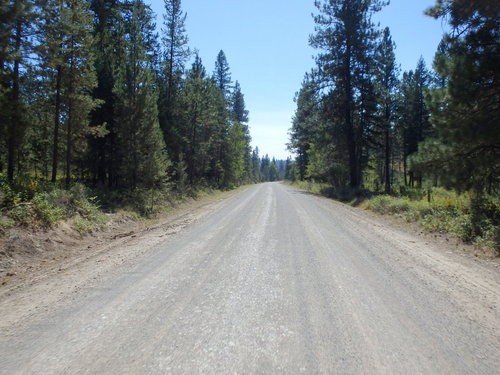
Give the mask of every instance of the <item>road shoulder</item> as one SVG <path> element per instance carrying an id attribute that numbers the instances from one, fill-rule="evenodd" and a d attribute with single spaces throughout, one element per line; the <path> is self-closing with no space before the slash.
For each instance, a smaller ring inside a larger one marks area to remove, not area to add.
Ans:
<path id="1" fill-rule="evenodd" d="M 124 221 L 122 225 L 117 225 L 105 231 L 98 232 L 83 238 L 76 238 L 52 251 L 17 258 L 12 267 L 4 271 L 0 283 L 0 329 L 8 327 L 25 319 L 44 313 L 73 299 L 83 291 L 133 264 L 156 249 L 156 247 L 191 224 L 216 210 L 225 202 L 247 188 L 243 187 L 235 190 L 218 193 L 184 203 L 164 216 L 153 221 Z M 51 232 L 42 234 L 48 238 Z"/>
<path id="2" fill-rule="evenodd" d="M 423 227 L 414 222 L 409 222 L 398 216 L 394 215 L 385 215 L 366 209 L 348 204 L 305 189 L 303 189 L 292 184 L 284 184 L 284 185 L 296 190 L 309 194 L 318 198 L 338 205 L 351 212 L 365 215 L 366 217 L 405 232 L 415 236 L 423 241 L 427 244 L 431 244 L 439 251 L 447 253 L 453 252 L 459 255 L 473 259 L 479 259 L 488 261 L 490 263 L 500 267 L 500 257 L 497 257 L 494 250 L 486 248 L 481 248 L 477 246 L 465 243 L 455 236 L 449 233 L 443 233 L 424 229 Z"/>

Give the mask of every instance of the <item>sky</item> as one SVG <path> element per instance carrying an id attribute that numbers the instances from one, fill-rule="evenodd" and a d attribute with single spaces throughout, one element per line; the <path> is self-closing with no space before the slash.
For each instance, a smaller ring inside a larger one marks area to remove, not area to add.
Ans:
<path id="1" fill-rule="evenodd" d="M 219 51 L 223 50 L 228 60 L 233 81 L 239 80 L 250 115 L 249 124 L 253 147 L 259 147 L 260 154 L 283 159 L 290 155 L 286 148 L 291 120 L 295 110 L 294 95 L 299 90 L 305 73 L 313 69 L 316 51 L 307 45 L 309 37 L 314 31 L 313 13 L 317 13 L 313 0 L 182 0 L 182 8 L 187 14 L 186 26 L 190 49 L 197 49 L 208 72 L 213 72 L 215 60 Z M 381 28 L 388 26 L 396 45 L 396 57 L 402 71 L 414 69 L 421 55 L 429 67 L 432 66 L 433 57 L 445 28 L 442 22 L 423 15 L 424 10 L 433 5 L 434 0 L 391 0 L 391 4 L 374 16 Z M 158 27 L 163 23 L 163 0 L 151 0 L 152 9 L 158 14 Z"/>

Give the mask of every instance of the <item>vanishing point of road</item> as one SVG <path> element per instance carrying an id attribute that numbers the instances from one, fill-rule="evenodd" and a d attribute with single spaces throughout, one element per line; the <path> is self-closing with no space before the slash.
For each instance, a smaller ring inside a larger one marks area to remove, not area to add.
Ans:
<path id="1" fill-rule="evenodd" d="M 147 249 L 143 255 L 123 264 L 113 272 L 34 314 L 19 312 L 19 318 L 13 317 L 14 303 L 0 299 L 0 318 L 9 316 L 9 323 L 0 324 L 0 374 L 306 374 L 498 374 L 500 370 L 500 282 L 498 262 L 482 260 L 447 249 L 365 212 L 276 183 L 268 183 L 250 187 L 230 197 L 213 210 Z M 16 296 L 17 301 L 24 299 L 22 289 Z M 53 288 L 68 288 L 55 282 Z"/>

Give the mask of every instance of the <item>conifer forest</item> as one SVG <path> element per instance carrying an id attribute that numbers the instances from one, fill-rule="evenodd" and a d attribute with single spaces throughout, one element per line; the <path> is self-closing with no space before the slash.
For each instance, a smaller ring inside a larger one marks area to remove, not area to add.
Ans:
<path id="1" fill-rule="evenodd" d="M 156 17 L 145 1 L 85 0 L 52 1 L 17 0 L 2 2 L 0 9 L 1 28 L 0 33 L 0 171 L 3 183 L 22 189 L 32 181 L 48 182 L 70 188 L 74 182 L 110 189 L 132 189 L 175 184 L 174 189 L 184 189 L 189 186 L 207 186 L 224 189 L 246 183 L 277 179 L 277 162 L 260 157 L 257 149 L 251 149 L 248 125 L 249 114 L 245 106 L 244 94 L 237 80 L 233 82 L 227 58 L 222 49 L 215 59 L 215 68 L 210 72 L 195 52 L 189 48 L 185 25 L 186 15 L 182 9 L 180 0 L 165 0 L 164 22 L 158 34 L 155 23 Z"/>
<path id="2" fill-rule="evenodd" d="M 390 29 L 374 23 L 373 16 L 389 3 L 381 0 L 316 1 L 315 31 L 310 37 L 310 44 L 317 51 L 315 65 L 305 76 L 300 89 L 295 98 L 296 108 L 288 146 L 297 156 L 290 177 L 295 180 L 320 181 L 330 186 L 329 195 L 352 197 L 363 193 L 408 197 L 414 200 L 426 195 L 430 204 L 433 190 L 446 194 L 449 202 L 437 208 L 445 213 L 440 216 L 457 216 L 457 206 L 444 191 L 467 194 L 467 203 L 463 206 L 468 228 L 461 236 L 469 239 L 482 233 L 482 226 L 489 227 L 490 235 L 498 245 L 500 238 L 499 184 L 500 180 L 500 93 L 499 78 L 500 56 L 500 6 L 498 2 L 486 0 L 438 0 L 425 14 L 439 20 L 448 28 L 436 52 L 432 68 L 427 66 L 423 58 L 416 61 L 414 70 L 400 72 Z M 406 211 L 408 207 L 384 201 L 384 208 L 378 200 L 378 211 Z M 434 207 L 426 207 L 420 214 L 425 217 Z M 433 229 L 446 229 L 436 224 Z"/>
<path id="3" fill-rule="evenodd" d="M 432 187 L 471 194 L 470 212 L 489 212 L 485 219 L 495 228 L 499 220 L 498 195 L 500 170 L 499 3 L 488 0 L 439 0 L 425 12 L 440 21 L 448 27 L 430 68 L 421 58 L 410 71 L 400 71 L 390 28 L 374 23 L 373 16 L 389 2 L 382 0 L 316 0 L 315 29 L 308 42 L 316 50 L 315 65 L 304 77 L 301 88 L 295 96 L 296 110 L 290 130 L 288 147 L 296 159 L 274 160 L 250 145 L 249 114 L 241 85 L 232 76 L 227 57 L 222 48 L 209 69 L 190 45 L 181 0 L 165 0 L 161 33 L 152 10 L 143 0 L 2 0 L 0 7 L 0 178 L 2 207 L 7 208 L 56 188 L 66 190 L 80 184 L 95 191 L 104 201 L 119 192 L 142 195 L 168 191 L 181 194 L 201 188 L 228 189 L 244 184 L 284 179 L 325 183 L 334 189 L 349 189 L 354 195 L 368 193 L 431 195 Z"/>
<path id="4" fill-rule="evenodd" d="M 310 44 L 317 50 L 316 65 L 305 77 L 300 90 L 296 97 L 297 108 L 291 131 L 290 149 L 297 153 L 297 175 L 300 179 L 313 178 L 324 180 L 338 186 L 346 185 L 357 189 L 371 183 L 389 193 L 401 185 L 412 187 L 421 186 L 426 181 L 452 188 L 471 189 L 478 193 L 492 193 L 498 190 L 500 173 L 499 154 L 500 150 L 499 27 L 500 6 L 495 1 L 437 1 L 435 6 L 427 10 L 428 16 L 442 19 L 449 23 L 450 31 L 443 38 L 435 57 L 433 68 L 427 67 L 423 59 L 416 61 L 414 71 L 399 72 L 390 30 L 374 24 L 371 17 L 387 3 L 377 0 L 367 1 L 316 1 L 318 12 L 315 18 L 315 32 L 310 38 Z"/>

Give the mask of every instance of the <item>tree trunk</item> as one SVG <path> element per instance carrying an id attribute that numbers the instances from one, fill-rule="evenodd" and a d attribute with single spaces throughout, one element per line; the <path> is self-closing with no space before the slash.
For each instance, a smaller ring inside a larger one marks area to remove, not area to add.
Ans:
<path id="1" fill-rule="evenodd" d="M 348 44 L 346 50 L 346 55 L 344 63 L 345 75 L 345 95 L 344 99 L 345 113 L 346 141 L 348 150 L 349 165 L 350 183 L 351 188 L 358 188 L 360 184 L 358 177 L 358 162 L 356 148 L 356 143 L 352 120 L 351 108 L 352 94 L 351 72 L 350 67 L 351 63 L 350 48 Z"/>
<path id="2" fill-rule="evenodd" d="M 19 138 L 21 135 L 18 129 L 22 126 L 21 121 L 19 101 L 20 97 L 19 77 L 21 40 L 22 24 L 20 20 L 18 20 L 16 25 L 15 44 L 16 58 L 14 62 L 13 77 L 13 83 L 11 96 L 12 100 L 12 111 L 10 120 L 8 123 L 8 143 L 7 147 L 8 151 L 7 170 L 7 175 L 8 181 L 13 181 L 15 168 L 17 149 L 20 142 Z"/>
<path id="3" fill-rule="evenodd" d="M 69 84 L 68 91 L 67 95 L 69 96 L 68 111 L 67 130 L 66 143 L 66 175 L 65 181 L 66 189 L 69 189 L 70 184 L 71 180 L 72 146 L 73 129 L 74 97 L 74 60 L 75 58 L 74 53 L 75 44 L 74 37 L 72 37 L 70 47 L 71 45 L 71 53 L 69 71 L 70 72 L 69 79 L 70 79 Z"/>
<path id="4" fill-rule="evenodd" d="M 7 121 L 6 108 L 4 105 L 0 106 L 0 129 L 7 129 Z M 0 72 L 4 72 L 4 60 L 0 58 Z M 0 157 L 0 173 L 2 173 L 4 168 L 3 159 L 4 158 Z M 2 79 L 0 82 L 0 87 L 4 87 L 5 83 Z M 2 135 L 3 137 L 7 134 L 3 133 Z M 5 104 L 1 102 L 0 102 L 0 104 Z M 3 144 L 3 139 L 2 142 Z"/>
<path id="5" fill-rule="evenodd" d="M 109 154 L 108 165 L 109 169 L 108 170 L 108 187 L 111 188 L 115 186 L 116 177 L 115 158 L 115 154 L 114 152 L 116 148 L 116 137 L 115 133 L 111 132 L 109 136 L 110 138 L 110 146 L 111 150 Z"/>
<path id="6" fill-rule="evenodd" d="M 407 186 L 408 186 L 408 179 L 407 162 L 407 157 L 405 156 L 403 156 L 403 163 L 404 181 L 404 185 Z"/>
<path id="7" fill-rule="evenodd" d="M 384 170 L 385 178 L 385 191 L 386 195 L 391 193 L 391 177 L 390 173 L 391 169 L 390 167 L 391 163 L 391 158 L 390 135 L 390 114 L 389 109 L 386 105 L 386 116 L 385 139 L 385 163 L 384 167 L 385 171 Z"/>
<path id="8" fill-rule="evenodd" d="M 58 160 L 59 142 L 60 115 L 61 103 L 61 88 L 62 70 L 61 66 L 57 66 L 55 102 L 54 127 L 53 141 L 52 164 L 52 172 L 51 180 L 54 184 L 57 179 Z"/>
<path id="9" fill-rule="evenodd" d="M 66 172 L 65 181 L 66 189 L 69 189 L 71 180 L 71 166 L 72 146 L 71 148 L 72 142 L 72 122 L 73 118 L 72 113 L 72 101 L 70 100 L 68 111 L 67 131 L 66 142 Z"/>

